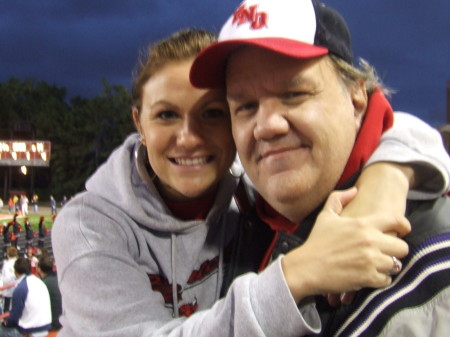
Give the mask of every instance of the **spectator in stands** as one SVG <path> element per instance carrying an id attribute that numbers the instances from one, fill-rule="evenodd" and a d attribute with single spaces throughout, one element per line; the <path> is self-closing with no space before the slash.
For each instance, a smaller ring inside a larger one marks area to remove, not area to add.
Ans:
<path id="1" fill-rule="evenodd" d="M 43 337 L 47 335 L 51 327 L 51 309 L 49 293 L 44 282 L 37 277 L 31 274 L 31 266 L 29 260 L 23 257 L 19 257 L 14 264 L 14 268 L 17 279 L 17 285 L 13 293 L 12 302 L 12 307 L 9 316 L 4 320 L 3 324 L 0 328 L 0 336 L 7 337 L 20 337 L 24 335 L 32 337 Z"/>
<path id="2" fill-rule="evenodd" d="M 25 237 L 26 239 L 25 248 L 28 252 L 28 249 L 33 247 L 33 244 L 34 232 L 31 225 L 28 216 L 25 220 L 24 227 L 25 225 Z"/>
<path id="3" fill-rule="evenodd" d="M 14 264 L 18 257 L 18 252 L 16 248 L 12 246 L 8 246 L 6 253 L 6 259 L 3 263 L 2 269 L 2 273 L 1 277 L 3 285 L 10 284 L 16 282 L 16 277 L 14 271 Z M 9 311 L 11 307 L 11 299 L 14 289 L 15 288 L 11 288 L 3 291 L 3 296 L 4 300 L 3 307 L 3 312 Z"/>
<path id="4" fill-rule="evenodd" d="M 13 230 L 11 240 L 11 244 L 17 248 L 18 248 L 18 243 L 20 235 L 20 234 L 22 230 L 20 223 L 17 220 L 18 213 L 17 211 L 14 215 L 12 223 L 12 226 Z"/>
<path id="5" fill-rule="evenodd" d="M 47 231 L 44 224 L 44 217 L 42 216 L 41 215 L 40 220 L 38 226 L 38 248 L 42 249 L 44 246 L 44 241 Z"/>
<path id="6" fill-rule="evenodd" d="M 42 280 L 46 285 L 49 292 L 50 297 L 52 317 L 51 330 L 54 331 L 59 330 L 61 326 L 59 319 L 62 313 L 62 303 L 61 296 L 57 279 L 57 276 L 55 271 L 54 260 L 49 254 L 44 254 L 40 257 L 37 270 L 40 275 Z"/>
<path id="7" fill-rule="evenodd" d="M 39 277 L 40 277 L 37 268 L 39 260 L 36 255 L 36 251 L 33 249 L 31 248 L 27 250 L 27 257 L 30 262 L 31 269 L 31 273 L 36 276 Z"/>
<path id="8" fill-rule="evenodd" d="M 11 240 L 10 236 L 9 229 L 11 225 L 9 222 L 8 225 L 5 221 L 3 224 L 2 232 L 4 244 L 4 253 L 3 255 L 5 259 L 6 257 L 7 248 L 11 246 Z"/>

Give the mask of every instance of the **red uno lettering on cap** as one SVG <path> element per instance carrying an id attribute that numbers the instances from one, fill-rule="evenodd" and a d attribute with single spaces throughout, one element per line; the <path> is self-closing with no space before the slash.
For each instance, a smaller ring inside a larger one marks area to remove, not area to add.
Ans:
<path id="1" fill-rule="evenodd" d="M 249 21 L 252 29 L 259 29 L 266 26 L 267 22 L 267 13 L 263 12 L 257 12 L 257 5 L 254 5 L 247 8 L 243 4 L 234 12 L 233 17 L 233 24 L 241 25 Z"/>

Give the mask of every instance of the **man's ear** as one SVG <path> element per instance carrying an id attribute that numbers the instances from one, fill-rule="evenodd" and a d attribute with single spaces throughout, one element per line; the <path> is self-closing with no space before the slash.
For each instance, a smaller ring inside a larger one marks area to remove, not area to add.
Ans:
<path id="1" fill-rule="evenodd" d="M 141 128 L 139 117 L 139 112 L 137 107 L 135 106 L 134 105 L 131 109 L 132 111 L 132 116 L 135 128 L 140 135 L 140 139 L 143 144 L 145 145 L 145 141 L 144 138 Z"/>
<path id="2" fill-rule="evenodd" d="M 361 126 L 367 108 L 368 102 L 368 97 L 365 82 L 361 80 L 354 83 L 351 88 L 352 104 L 353 102 L 356 126 L 358 130 Z"/>

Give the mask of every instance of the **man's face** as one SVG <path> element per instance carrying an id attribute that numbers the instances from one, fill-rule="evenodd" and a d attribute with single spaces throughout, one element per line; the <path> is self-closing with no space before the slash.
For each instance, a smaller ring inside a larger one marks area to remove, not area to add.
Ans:
<path id="1" fill-rule="evenodd" d="M 299 222 L 322 202 L 333 189 L 342 173 L 352 149 L 366 105 L 365 87 L 361 85 L 349 89 L 342 82 L 328 57 L 305 60 L 294 59 L 261 49 L 250 47 L 241 50 L 232 55 L 228 63 L 227 72 L 227 93 L 231 114 L 233 135 L 240 158 L 245 169 L 258 191 L 271 206 L 293 222 Z"/>

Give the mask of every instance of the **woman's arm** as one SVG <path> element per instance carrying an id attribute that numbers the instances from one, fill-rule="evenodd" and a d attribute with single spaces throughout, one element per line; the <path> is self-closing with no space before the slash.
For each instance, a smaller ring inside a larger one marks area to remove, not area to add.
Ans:
<path id="1" fill-rule="evenodd" d="M 406 165 L 414 169 L 414 174 L 408 195 L 408 199 L 431 199 L 446 193 L 450 188 L 450 158 L 443 145 L 442 137 L 438 131 L 423 121 L 413 115 L 397 111 L 394 115 L 394 126 L 383 134 L 378 147 L 371 156 L 366 164 L 367 167 L 376 162 L 391 162 Z"/>

